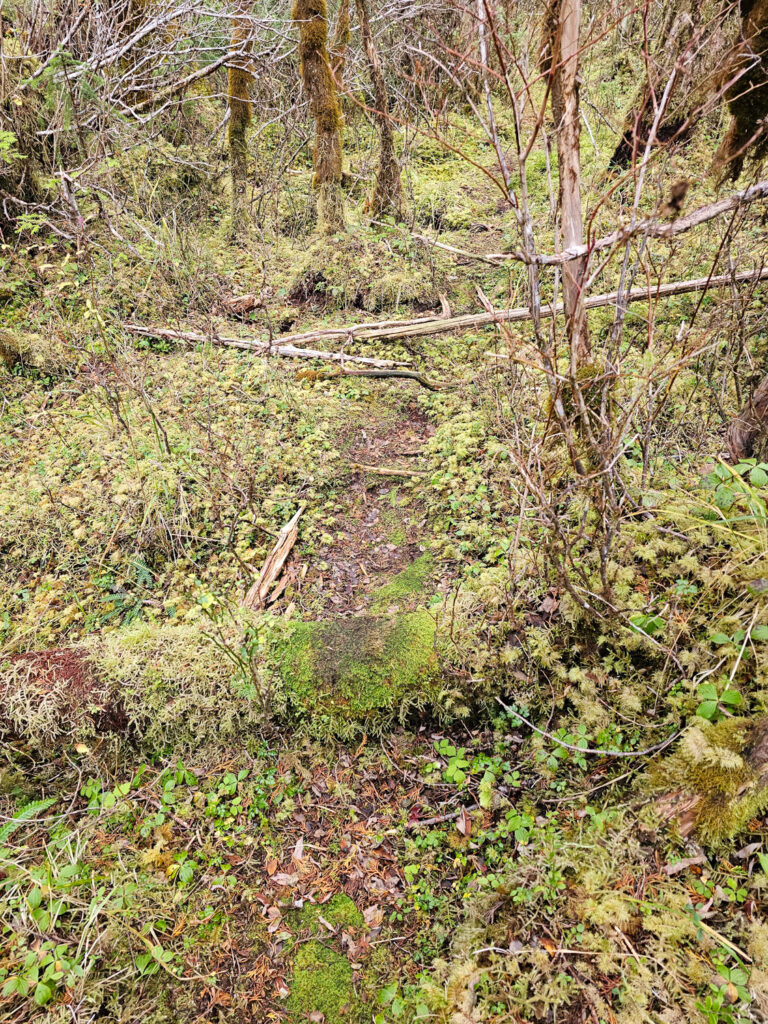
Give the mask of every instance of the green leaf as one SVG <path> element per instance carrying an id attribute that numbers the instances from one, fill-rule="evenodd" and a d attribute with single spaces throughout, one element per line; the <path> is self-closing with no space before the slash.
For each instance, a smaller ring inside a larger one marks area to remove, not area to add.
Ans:
<path id="1" fill-rule="evenodd" d="M 720 697 L 721 702 L 732 706 L 736 706 L 740 704 L 742 700 L 742 696 L 740 692 L 736 690 L 726 689 Z"/>
<path id="2" fill-rule="evenodd" d="M 716 506 L 724 511 L 731 508 L 735 500 L 735 496 L 730 486 L 724 485 L 720 485 L 715 492 L 714 498 Z"/>
<path id="3" fill-rule="evenodd" d="M 702 700 L 717 700 L 717 689 L 715 685 L 711 683 L 703 683 L 698 688 L 697 695 Z"/>
<path id="4" fill-rule="evenodd" d="M 705 701 L 697 708 L 696 713 L 697 715 L 711 721 L 717 710 L 718 706 L 717 701 Z"/>
<path id="5" fill-rule="evenodd" d="M 42 891 L 38 888 L 34 888 L 30 893 L 28 897 L 28 902 L 31 909 L 37 909 L 40 905 L 42 898 Z"/>
<path id="6" fill-rule="evenodd" d="M 753 641 L 768 641 L 768 625 L 764 625 L 760 624 L 753 627 L 751 631 L 751 637 Z"/>
<path id="7" fill-rule="evenodd" d="M 398 984 L 394 982 L 381 989 L 378 995 L 378 1001 L 379 1005 L 385 1006 L 390 1004 L 397 994 L 398 990 Z"/>
<path id="8" fill-rule="evenodd" d="M 17 976 L 11 976 L 6 981 L 2 989 L 2 997 L 8 998 L 16 992 L 17 988 Z"/>
<path id="9" fill-rule="evenodd" d="M 728 636 L 721 632 L 715 632 L 710 638 L 710 642 L 716 645 L 721 645 L 726 644 L 731 642 L 731 637 Z"/>
<path id="10" fill-rule="evenodd" d="M 761 467 L 756 467 L 751 470 L 749 476 L 750 482 L 753 486 L 762 487 L 768 485 L 768 474 Z"/>
<path id="11" fill-rule="evenodd" d="M 35 1004 L 39 1006 L 43 1006 L 49 1002 L 53 995 L 53 988 L 43 982 L 39 982 L 36 986 L 33 997 Z"/>

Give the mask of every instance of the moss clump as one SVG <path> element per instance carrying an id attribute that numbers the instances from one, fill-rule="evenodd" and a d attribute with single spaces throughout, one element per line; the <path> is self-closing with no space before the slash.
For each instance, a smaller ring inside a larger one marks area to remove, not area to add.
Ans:
<path id="1" fill-rule="evenodd" d="M 427 553 L 418 558 L 405 569 L 394 577 L 388 584 L 377 590 L 373 596 L 371 606 L 374 611 L 385 611 L 394 606 L 403 606 L 424 593 L 425 586 L 431 575 L 434 563 L 431 555 Z"/>
<path id="2" fill-rule="evenodd" d="M 365 1011 L 356 994 L 353 981 L 353 970 L 347 958 L 316 939 L 299 946 L 293 965 L 293 975 L 290 984 L 291 991 L 286 1003 L 290 1021 L 300 1024 L 309 1020 L 311 1014 L 323 1014 L 324 1024 L 360 1024 L 365 1018 Z"/>
<path id="3" fill-rule="evenodd" d="M 659 805 L 662 815 L 676 819 L 683 834 L 695 832 L 701 840 L 715 846 L 742 831 L 749 821 L 768 808 L 768 767 L 766 756 L 768 748 L 768 726 L 765 719 L 756 724 L 748 719 L 730 718 L 714 724 L 702 720 L 688 729 L 673 755 L 663 760 L 651 774 L 652 785 L 665 794 Z"/>
<path id="4" fill-rule="evenodd" d="M 428 267 L 402 253 L 394 253 L 382 242 L 349 235 L 343 239 L 331 241 L 321 239 L 296 258 L 289 288 L 290 297 L 295 300 L 321 302 L 328 306 L 345 307 L 355 306 L 369 310 L 395 309 L 402 303 L 417 302 L 429 305 L 439 303 L 438 291 L 445 285 L 436 277 L 434 281 Z"/>
<path id="5" fill-rule="evenodd" d="M 337 929 L 361 928 L 364 924 L 364 918 L 351 898 L 343 893 L 338 893 L 325 904 L 306 904 L 295 916 L 295 923 L 298 929 L 309 929 L 313 934 L 317 934 L 327 937 L 328 933 L 324 925 L 319 921 L 320 916 Z"/>
<path id="6" fill-rule="evenodd" d="M 287 637 L 275 650 L 288 701 L 308 724 L 313 733 L 349 736 L 364 732 L 382 733 L 397 718 L 403 719 L 409 710 L 427 705 L 436 695 L 437 658 L 435 652 L 435 623 L 428 611 L 420 610 L 392 617 L 380 616 L 357 617 L 325 622 L 298 622 L 293 625 Z"/>

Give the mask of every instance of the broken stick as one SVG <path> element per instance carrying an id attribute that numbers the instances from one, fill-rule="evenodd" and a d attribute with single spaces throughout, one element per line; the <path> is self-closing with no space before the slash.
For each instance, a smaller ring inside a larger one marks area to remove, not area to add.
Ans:
<path id="1" fill-rule="evenodd" d="M 298 534 L 298 522 L 306 506 L 302 503 L 296 513 L 280 531 L 276 543 L 266 560 L 257 579 L 248 591 L 243 602 L 245 608 L 251 610 L 260 610 L 264 608 L 270 588 L 279 575 L 287 558 L 296 542 Z"/>

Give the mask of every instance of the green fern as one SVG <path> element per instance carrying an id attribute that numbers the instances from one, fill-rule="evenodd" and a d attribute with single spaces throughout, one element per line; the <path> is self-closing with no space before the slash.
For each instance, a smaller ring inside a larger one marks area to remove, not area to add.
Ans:
<path id="1" fill-rule="evenodd" d="M 45 800 L 34 801 L 26 805 L 10 820 L 0 828 L 0 846 L 4 845 L 16 829 L 25 822 L 36 817 L 38 813 L 46 810 L 56 802 L 55 798 L 43 799 Z"/>

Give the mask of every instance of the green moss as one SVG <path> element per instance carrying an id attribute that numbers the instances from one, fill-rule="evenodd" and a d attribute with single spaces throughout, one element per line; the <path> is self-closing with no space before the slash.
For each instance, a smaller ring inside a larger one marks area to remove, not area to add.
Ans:
<path id="1" fill-rule="evenodd" d="M 345 929 L 362 927 L 364 923 L 364 918 L 351 898 L 343 893 L 339 893 L 326 903 L 320 904 L 306 904 L 300 911 L 296 912 L 294 924 L 299 929 L 310 929 L 313 934 L 317 934 L 327 937 L 328 933 L 326 927 L 319 921 L 320 917 L 336 928 Z"/>
<path id="2" fill-rule="evenodd" d="M 288 701 L 316 734 L 334 733 L 350 736 L 363 731 L 380 733 L 398 717 L 402 719 L 411 708 L 424 706 L 436 692 L 437 659 L 434 651 L 435 623 L 428 611 L 421 610 L 393 617 L 379 616 L 357 617 L 325 622 L 298 622 L 293 625 L 287 637 L 274 652 L 279 664 Z"/>
<path id="3" fill-rule="evenodd" d="M 395 606 L 401 606 L 416 596 L 424 593 L 425 585 L 428 581 L 432 572 L 434 563 L 431 555 L 427 553 L 417 559 L 403 571 L 398 574 L 386 585 L 375 592 L 371 606 L 374 611 L 383 611 Z"/>
<path id="4" fill-rule="evenodd" d="M 695 819 L 695 830 L 700 839 L 712 845 L 728 840 L 744 829 L 749 821 L 763 812 L 768 806 L 768 788 L 761 777 L 766 765 L 753 762 L 751 749 L 755 741 L 755 725 L 750 719 L 730 718 L 713 724 L 703 720 L 688 729 L 674 753 L 660 763 L 651 775 L 652 785 L 665 794 L 679 789 L 683 807 L 691 806 Z"/>
<path id="5" fill-rule="evenodd" d="M 301 1024 L 309 1020 L 312 1013 L 324 1014 L 324 1024 L 356 1024 L 365 1020 L 365 1011 L 356 994 L 353 981 L 353 970 L 347 958 L 320 941 L 315 940 L 300 945 L 296 954 L 290 986 L 291 991 L 286 1004 L 290 1021 Z"/>

